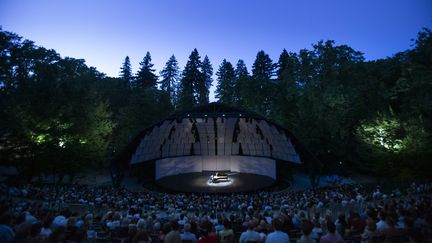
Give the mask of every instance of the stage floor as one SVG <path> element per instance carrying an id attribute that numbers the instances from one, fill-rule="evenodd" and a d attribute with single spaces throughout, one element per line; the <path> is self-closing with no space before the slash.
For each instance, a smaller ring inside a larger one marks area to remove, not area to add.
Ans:
<path id="1" fill-rule="evenodd" d="M 195 192 L 218 193 L 243 192 L 252 191 L 264 188 L 269 187 L 275 183 L 275 180 L 269 177 L 253 174 L 226 172 L 229 176 L 230 182 L 209 183 L 209 177 L 215 172 L 201 172 L 199 173 L 191 173 L 168 176 L 155 181 L 157 185 L 165 189 L 181 192 Z"/>

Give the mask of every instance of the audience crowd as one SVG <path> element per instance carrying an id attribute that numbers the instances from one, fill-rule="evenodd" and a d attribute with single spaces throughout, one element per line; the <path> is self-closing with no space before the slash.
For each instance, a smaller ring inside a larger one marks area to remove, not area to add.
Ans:
<path id="1" fill-rule="evenodd" d="M 273 243 L 298 242 L 427 242 L 432 240 L 432 182 L 425 183 L 413 183 L 407 187 L 384 190 L 379 186 L 367 187 L 357 184 L 342 185 L 302 191 L 277 193 L 267 192 L 220 194 L 196 194 L 148 192 L 133 192 L 124 188 L 118 189 L 109 187 L 76 185 L 29 184 L 21 185 L 0 184 L 0 242 L 173 242 L 190 242 L 194 243 L 221 242 L 268 242 Z"/>

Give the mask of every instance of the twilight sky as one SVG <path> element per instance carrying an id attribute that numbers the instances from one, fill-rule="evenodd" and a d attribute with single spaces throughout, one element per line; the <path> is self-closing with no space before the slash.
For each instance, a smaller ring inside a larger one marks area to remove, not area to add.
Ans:
<path id="1" fill-rule="evenodd" d="M 147 50 L 149 50 L 158 73 L 173 53 L 179 62 L 179 66 L 183 69 L 189 55 L 193 48 L 197 48 L 201 56 L 208 55 L 216 72 L 223 58 L 235 64 L 239 58 L 245 60 L 249 70 L 257 52 L 262 49 L 276 62 L 283 48 L 295 52 L 304 48 L 311 49 L 311 45 L 322 39 L 333 39 L 338 44 L 346 44 L 359 51 L 363 52 L 367 60 L 384 58 L 409 48 L 418 31 L 423 27 L 432 28 L 432 0 L 309 0 L 296 1 L 280 0 L 179 0 L 175 1 L 161 0 L 136 1 L 128 0 L 0 0 L 0 24 L 4 30 L 14 32 L 23 37 L 34 41 L 38 45 L 55 50 L 63 56 L 85 59 L 87 64 L 110 76 L 118 76 L 121 65 L 126 55 L 130 56 L 134 73 Z"/>

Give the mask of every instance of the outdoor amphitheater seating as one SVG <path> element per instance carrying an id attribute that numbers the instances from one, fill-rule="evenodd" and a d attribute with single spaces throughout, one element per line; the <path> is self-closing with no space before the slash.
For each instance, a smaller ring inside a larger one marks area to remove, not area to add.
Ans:
<path id="1" fill-rule="evenodd" d="M 378 212 L 385 210 L 388 219 L 395 218 L 405 224 L 396 224 L 395 230 L 376 234 L 368 241 L 375 242 L 405 242 L 409 241 L 424 242 L 432 237 L 432 214 L 432 182 L 409 184 L 404 188 L 380 189 L 380 195 L 372 196 L 377 189 L 356 184 L 322 188 L 315 190 L 292 191 L 281 193 L 261 192 L 228 194 L 224 195 L 153 192 L 133 192 L 123 188 L 99 187 L 79 185 L 68 185 L 32 184 L 0 186 L 0 224 L 4 224 L 14 230 L 20 239 L 45 240 L 53 240 L 63 238 L 72 240 L 74 235 L 62 233 L 61 229 L 62 225 L 54 225 L 53 218 L 61 218 L 70 219 L 68 233 L 78 229 L 87 230 L 88 240 L 99 242 L 123 242 L 132 240 L 134 231 L 143 233 L 154 242 L 159 242 L 165 234 L 161 226 L 170 222 L 174 219 L 179 220 L 181 214 L 184 221 L 192 224 L 191 231 L 199 237 L 201 222 L 207 222 L 209 234 L 215 234 L 224 227 L 222 222 L 228 222 L 227 227 L 233 229 L 237 242 L 250 222 L 260 223 L 250 229 L 264 237 L 273 231 L 271 221 L 277 217 L 283 219 L 283 231 L 288 234 L 292 243 L 302 237 L 301 224 L 314 222 L 314 229 L 324 237 L 327 232 L 327 222 L 334 223 L 337 215 L 347 215 L 347 230 L 342 236 L 345 242 L 358 242 L 362 240 L 363 231 L 354 228 L 361 224 L 353 225 L 351 218 L 376 224 Z M 38 224 L 27 224 L 35 220 L 39 222 L 48 222 L 47 227 L 52 227 L 56 233 L 46 236 L 25 233 L 22 229 L 29 226 L 35 231 Z M 322 206 L 316 207 L 321 200 Z M 363 199 L 359 200 L 359 193 Z M 80 202 L 82 207 L 76 206 Z M 72 220 L 77 223 L 71 225 Z"/>

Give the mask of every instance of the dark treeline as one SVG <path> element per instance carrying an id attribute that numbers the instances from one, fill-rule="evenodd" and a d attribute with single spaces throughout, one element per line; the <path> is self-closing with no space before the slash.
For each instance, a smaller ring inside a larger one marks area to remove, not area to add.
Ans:
<path id="1" fill-rule="evenodd" d="M 410 50 L 398 53 L 391 57 L 374 61 L 365 61 L 363 54 L 345 45 L 335 45 L 335 41 L 320 41 L 310 50 L 304 49 L 296 53 L 283 50 L 277 61 L 273 61 L 263 50 L 258 52 L 250 73 L 242 59 L 233 64 L 224 59 L 216 71 L 217 82 L 216 95 L 218 102 L 240 106 L 258 113 L 284 126 L 293 132 L 325 166 L 327 170 L 343 167 L 390 176 L 415 177 L 432 175 L 430 160 L 432 156 L 432 35 L 430 30 L 424 29 L 419 33 Z M 108 77 L 92 67 L 88 67 L 83 59 L 63 58 L 53 50 L 43 48 L 10 32 L 0 31 L 0 148 L 1 164 L 15 164 L 24 174 L 35 175 L 47 170 L 60 174 L 75 174 L 85 166 L 92 169 L 105 167 L 139 131 L 176 111 L 207 103 L 214 70 L 208 56 L 202 58 L 196 48 L 192 51 L 182 72 L 174 55 L 170 57 L 165 66 L 159 73 L 154 70 L 150 53 L 146 52 L 137 73 L 133 74 L 128 56 L 121 65 L 119 78 Z"/>

